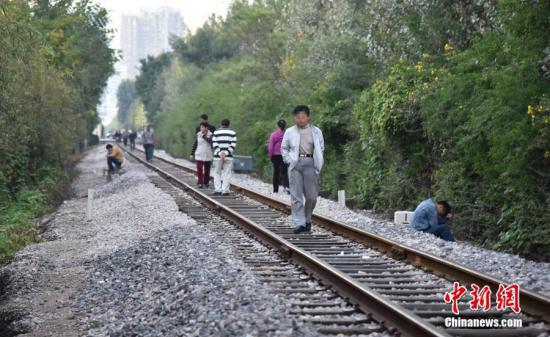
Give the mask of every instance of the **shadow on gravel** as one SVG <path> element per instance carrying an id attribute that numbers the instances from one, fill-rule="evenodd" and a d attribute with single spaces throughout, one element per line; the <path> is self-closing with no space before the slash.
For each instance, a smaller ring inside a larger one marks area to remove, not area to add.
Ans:
<path id="1" fill-rule="evenodd" d="M 7 294 L 8 286 L 10 282 L 10 278 L 9 274 L 5 271 L 0 272 L 0 336 L 5 337 L 12 337 L 22 333 L 30 331 L 23 326 L 19 324 L 15 323 L 21 320 L 27 313 L 23 312 L 5 311 L 1 304 L 7 299 Z"/>

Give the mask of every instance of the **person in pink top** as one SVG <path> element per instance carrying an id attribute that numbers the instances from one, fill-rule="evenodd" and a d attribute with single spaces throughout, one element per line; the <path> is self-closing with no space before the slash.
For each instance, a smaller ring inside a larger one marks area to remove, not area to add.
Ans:
<path id="1" fill-rule="evenodd" d="M 286 120 L 279 120 L 277 123 L 278 129 L 271 134 L 269 139 L 268 146 L 268 154 L 271 161 L 273 165 L 273 192 L 278 193 L 280 184 L 284 187 L 285 192 L 289 193 L 288 166 L 283 160 L 281 153 L 281 146 L 286 126 Z"/>

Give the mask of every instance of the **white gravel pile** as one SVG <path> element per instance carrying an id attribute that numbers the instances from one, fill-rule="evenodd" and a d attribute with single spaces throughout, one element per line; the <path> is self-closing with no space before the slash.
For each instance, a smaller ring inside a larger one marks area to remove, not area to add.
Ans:
<path id="1" fill-rule="evenodd" d="M 455 262 L 489 275 L 510 282 L 516 282 L 525 288 L 550 297 L 550 263 L 536 262 L 525 259 L 517 255 L 489 250 L 464 242 L 448 242 L 438 238 L 433 235 L 414 230 L 407 225 L 400 225 L 375 219 L 365 211 L 355 211 L 342 207 L 335 201 L 319 197 L 315 212 L 380 235 L 395 241 Z M 271 184 L 245 174 L 234 174 L 232 182 L 284 201 L 290 204 L 290 196 L 282 192 L 273 195 Z M 187 160 L 174 158 L 163 151 L 157 151 L 156 155 L 190 167 L 196 167 L 193 163 Z"/>
<path id="2" fill-rule="evenodd" d="M 128 164 L 123 174 L 113 176 L 112 181 L 108 182 L 106 177 L 102 176 L 102 170 L 105 165 L 103 150 L 98 150 L 88 155 L 86 162 L 80 164 L 79 168 L 93 173 L 102 182 L 93 186 L 95 191 L 94 195 L 91 221 L 86 220 L 87 200 L 87 190 L 81 191 L 83 198 L 68 199 L 57 211 L 54 219 L 44 236 L 52 241 L 29 246 L 17 254 L 16 261 L 29 260 L 39 260 L 52 264 L 74 263 L 91 260 L 129 246 L 151 233 L 187 223 L 192 220 L 179 212 L 177 207 L 171 197 L 162 192 L 150 183 L 146 175 L 141 169 L 141 165 Z M 90 179 L 81 177 L 76 185 L 83 184 L 83 180 L 89 181 Z"/>

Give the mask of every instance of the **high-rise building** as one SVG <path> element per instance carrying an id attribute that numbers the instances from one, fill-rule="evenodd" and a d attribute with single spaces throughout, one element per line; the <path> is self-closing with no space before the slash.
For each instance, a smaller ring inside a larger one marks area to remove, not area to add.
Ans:
<path id="1" fill-rule="evenodd" d="M 153 11 L 143 11 L 138 15 L 123 15 L 121 23 L 120 36 L 123 70 L 122 78 L 133 78 L 138 74 L 139 60 L 145 58 L 150 55 L 154 56 L 167 51 L 171 49 L 169 41 L 171 35 L 181 36 L 184 31 L 183 18 L 178 10 L 167 8 L 163 8 Z"/>

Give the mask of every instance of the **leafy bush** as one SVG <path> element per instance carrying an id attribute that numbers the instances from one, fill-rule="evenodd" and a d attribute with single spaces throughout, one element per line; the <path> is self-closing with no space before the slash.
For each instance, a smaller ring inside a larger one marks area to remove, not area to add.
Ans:
<path id="1" fill-rule="evenodd" d="M 30 243 L 38 241 L 38 231 L 34 224 L 34 218 L 41 207 L 44 195 L 40 191 L 34 190 L 26 190 L 20 192 L 15 200 L 2 206 L 0 214 L 0 222 L 2 225 L 0 228 L 0 264 L 4 263 L 18 250 Z"/>

